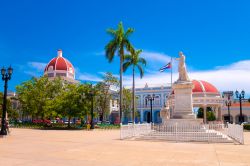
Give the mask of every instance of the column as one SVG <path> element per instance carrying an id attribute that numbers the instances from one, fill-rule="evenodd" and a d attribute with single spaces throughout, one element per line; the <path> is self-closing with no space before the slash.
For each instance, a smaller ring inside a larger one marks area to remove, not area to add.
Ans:
<path id="1" fill-rule="evenodd" d="M 206 105 L 204 105 L 203 108 L 203 121 L 206 125 L 207 122 L 206 111 Z"/>
<path id="2" fill-rule="evenodd" d="M 221 106 L 219 106 L 218 109 L 218 120 L 221 121 L 222 119 L 222 115 Z"/>
<path id="3" fill-rule="evenodd" d="M 143 110 L 140 110 L 140 121 L 142 124 L 144 120 L 143 119 Z"/>

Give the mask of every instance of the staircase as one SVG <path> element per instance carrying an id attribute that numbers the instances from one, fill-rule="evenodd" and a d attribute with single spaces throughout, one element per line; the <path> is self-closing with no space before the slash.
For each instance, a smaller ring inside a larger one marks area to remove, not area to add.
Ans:
<path id="1" fill-rule="evenodd" d="M 180 142 L 205 142 L 224 143 L 231 143 L 235 142 L 231 138 L 224 134 L 220 131 L 217 131 L 213 129 L 208 129 L 205 127 L 200 125 L 184 126 L 166 126 L 158 125 L 160 126 L 155 125 L 157 126 L 153 126 L 151 132 L 150 132 L 146 134 L 141 134 L 134 139 L 139 140 L 137 139 L 146 140 L 164 140 Z"/>

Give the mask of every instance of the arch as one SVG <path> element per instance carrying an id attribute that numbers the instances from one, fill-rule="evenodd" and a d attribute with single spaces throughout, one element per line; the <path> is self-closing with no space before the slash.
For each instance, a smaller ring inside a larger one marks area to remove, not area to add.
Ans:
<path id="1" fill-rule="evenodd" d="M 237 114 L 235 117 L 235 123 L 239 124 L 240 122 L 240 114 Z M 242 122 L 248 122 L 248 117 L 244 114 L 242 114 L 242 119 L 243 117 Z"/>
<path id="2" fill-rule="evenodd" d="M 157 94 L 156 96 L 155 94 L 154 100 L 154 104 L 152 105 L 157 106 L 161 105 L 161 96 Z"/>
<path id="3" fill-rule="evenodd" d="M 230 113 L 230 120 L 228 114 L 223 114 L 222 117 L 224 119 L 221 119 L 225 122 L 228 122 L 233 123 L 234 122 L 233 117 Z"/>
<path id="4" fill-rule="evenodd" d="M 150 117 L 150 111 L 144 111 L 144 115 L 143 120 L 145 122 L 150 123 L 150 119 L 151 115 Z"/>
<path id="5" fill-rule="evenodd" d="M 153 123 L 161 123 L 160 111 L 158 110 L 156 111 L 154 111 L 153 114 Z"/>

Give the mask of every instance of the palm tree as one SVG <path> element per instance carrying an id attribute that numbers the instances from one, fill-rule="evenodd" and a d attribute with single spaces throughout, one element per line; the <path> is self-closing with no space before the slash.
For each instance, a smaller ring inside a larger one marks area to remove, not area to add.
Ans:
<path id="1" fill-rule="evenodd" d="M 128 55 L 125 55 L 124 59 L 125 59 L 123 66 L 124 73 L 130 66 L 132 67 L 133 83 L 133 89 L 132 96 L 133 100 L 132 101 L 133 113 L 132 118 L 134 123 L 135 113 L 135 77 L 135 68 L 137 68 L 139 70 L 140 74 L 140 78 L 142 78 L 144 74 L 143 66 L 146 66 L 146 61 L 145 59 L 140 57 L 140 52 L 141 54 L 142 50 L 137 50 L 131 49 L 130 52 L 132 54 Z"/>
<path id="2" fill-rule="evenodd" d="M 134 29 L 130 28 L 127 29 L 125 33 L 124 30 L 122 22 L 121 21 L 118 25 L 118 27 L 116 30 L 111 28 L 109 29 L 107 29 L 107 33 L 111 35 L 112 39 L 109 42 L 105 47 L 106 57 L 110 63 L 111 62 L 112 62 L 114 58 L 116 52 L 117 52 L 119 57 L 120 57 L 120 123 L 121 121 L 122 113 L 123 99 L 123 95 L 122 88 L 123 88 L 122 84 L 123 64 L 124 55 L 125 47 L 128 51 L 129 50 L 132 48 L 132 44 L 130 42 L 128 38 L 134 31 Z"/>

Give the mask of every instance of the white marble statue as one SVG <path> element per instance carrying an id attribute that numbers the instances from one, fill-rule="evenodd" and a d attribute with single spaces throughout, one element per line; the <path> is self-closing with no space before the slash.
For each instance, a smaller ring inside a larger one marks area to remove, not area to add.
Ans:
<path id="1" fill-rule="evenodd" d="M 179 77 L 177 81 L 177 82 L 181 82 L 190 81 L 189 76 L 188 78 L 185 62 L 185 57 L 183 53 L 181 52 L 179 52 L 179 56 L 181 57 L 175 59 L 178 60 L 179 60 L 178 73 L 179 71 Z"/>

